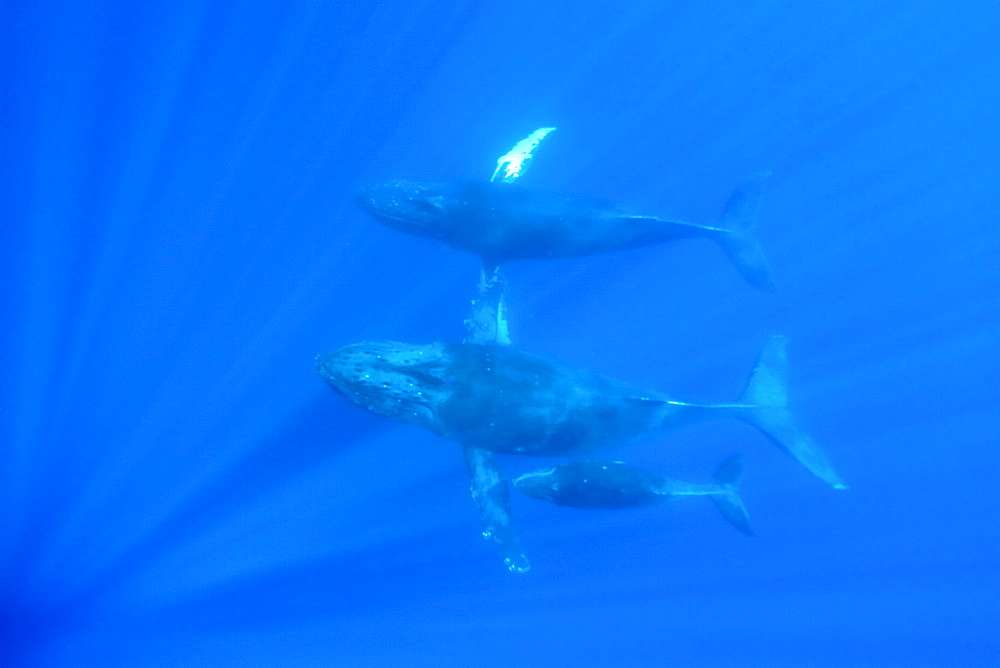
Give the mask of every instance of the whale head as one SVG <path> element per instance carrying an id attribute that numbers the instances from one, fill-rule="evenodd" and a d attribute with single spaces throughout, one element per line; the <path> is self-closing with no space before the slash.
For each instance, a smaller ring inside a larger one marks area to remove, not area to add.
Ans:
<path id="1" fill-rule="evenodd" d="M 559 477 L 555 468 L 537 470 L 524 474 L 512 481 L 515 488 L 526 495 L 537 499 L 558 502 L 560 495 Z"/>
<path id="2" fill-rule="evenodd" d="M 430 183 L 395 180 L 368 186 L 357 195 L 357 202 L 375 219 L 392 228 L 411 234 L 439 239 L 444 237 L 460 202 L 455 193 L 455 186 L 448 184 Z"/>
<path id="3" fill-rule="evenodd" d="M 450 396 L 451 384 L 448 372 L 451 360 L 443 344 L 419 345 L 389 341 L 356 343 L 317 357 L 317 373 L 335 390 L 351 401 L 379 415 L 433 429 L 436 424 L 436 411 Z"/>

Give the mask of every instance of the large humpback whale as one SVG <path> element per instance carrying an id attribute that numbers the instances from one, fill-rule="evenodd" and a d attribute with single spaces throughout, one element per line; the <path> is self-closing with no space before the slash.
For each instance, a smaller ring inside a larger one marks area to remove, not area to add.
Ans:
<path id="1" fill-rule="evenodd" d="M 787 362 L 785 337 L 773 337 L 762 351 L 746 388 L 736 403 L 702 404 L 678 401 L 656 391 L 648 390 L 523 352 L 487 345 L 438 343 L 423 345 L 385 341 L 353 344 L 317 358 L 317 373 L 333 387 L 352 402 L 383 416 L 424 427 L 441 436 L 490 453 L 554 456 L 585 454 L 711 417 L 732 417 L 751 424 L 820 479 L 838 488 L 845 487 L 820 449 L 796 425 L 787 406 L 785 383 Z"/>
<path id="2" fill-rule="evenodd" d="M 618 461 L 574 460 L 551 468 L 525 473 L 514 480 L 514 486 L 524 494 L 562 506 L 585 509 L 618 509 L 639 507 L 654 504 L 670 498 L 688 496 L 705 496 L 712 500 L 726 519 L 738 530 L 747 535 L 754 535 L 744 504 L 738 494 L 738 487 L 743 471 L 743 455 L 733 455 L 725 460 L 718 468 L 709 484 L 690 483 L 669 478 Z"/>
<path id="3" fill-rule="evenodd" d="M 762 290 L 774 290 L 774 284 L 764 255 L 752 233 L 765 178 L 769 174 L 763 173 L 751 180 L 731 196 L 716 226 L 701 225 L 651 216 L 635 215 L 613 205 L 593 199 L 500 183 L 479 182 L 431 183 L 397 180 L 370 186 L 358 196 L 358 201 L 367 212 L 382 223 L 404 232 L 436 239 L 456 248 L 481 256 L 488 268 L 516 259 L 562 258 L 576 257 L 689 238 L 708 238 L 720 246 L 746 281 Z"/>

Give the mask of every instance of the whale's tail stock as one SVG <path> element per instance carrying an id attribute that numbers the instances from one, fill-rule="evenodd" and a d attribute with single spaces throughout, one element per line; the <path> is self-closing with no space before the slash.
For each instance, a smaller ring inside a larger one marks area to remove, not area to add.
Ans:
<path id="1" fill-rule="evenodd" d="M 746 388 L 735 406 L 736 417 L 754 426 L 813 474 L 837 489 L 847 488 L 833 468 L 826 456 L 813 440 L 798 427 L 787 405 L 787 339 L 783 336 L 773 336 L 761 351 Z"/>
<path id="2" fill-rule="evenodd" d="M 757 174 L 733 193 L 724 208 L 717 226 L 712 229 L 711 237 L 725 252 L 736 269 L 748 283 L 761 290 L 772 291 L 776 289 L 768 263 L 754 233 L 765 181 L 772 174 L 768 171 Z"/>

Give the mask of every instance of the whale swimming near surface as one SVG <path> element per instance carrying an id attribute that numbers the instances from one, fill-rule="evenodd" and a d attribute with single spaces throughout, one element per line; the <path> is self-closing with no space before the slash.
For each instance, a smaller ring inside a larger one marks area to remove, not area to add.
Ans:
<path id="1" fill-rule="evenodd" d="M 672 479 L 617 461 L 574 460 L 551 468 L 524 473 L 513 481 L 515 488 L 533 498 L 549 501 L 561 506 L 585 509 L 624 509 L 650 505 L 671 498 L 685 496 L 705 496 L 712 500 L 726 519 L 738 530 L 747 535 L 754 535 L 744 504 L 738 494 L 738 486 L 743 470 L 743 455 L 732 455 L 719 466 L 710 482 L 704 484 L 690 483 Z"/>
<path id="2" fill-rule="evenodd" d="M 510 348 L 466 343 L 436 343 L 424 345 L 386 341 L 356 343 L 317 358 L 317 373 L 340 394 L 374 413 L 426 428 L 441 436 L 490 453 L 553 456 L 582 455 L 712 417 L 733 417 L 752 425 L 816 476 L 836 488 L 846 488 L 821 450 L 796 424 L 787 406 L 786 382 L 787 366 L 785 337 L 773 337 L 763 348 L 744 392 L 735 403 L 701 404 L 674 400 L 666 395 Z"/>
<path id="3" fill-rule="evenodd" d="M 770 291 L 775 288 L 766 259 L 753 234 L 764 182 L 769 173 L 760 173 L 731 195 L 716 226 L 702 225 L 650 216 L 632 214 L 616 206 L 593 199 L 522 187 L 505 183 L 479 182 L 433 183 L 397 180 L 369 186 L 356 198 L 363 208 L 378 221 L 401 231 L 442 241 L 452 247 L 479 255 L 488 269 L 517 259 L 568 258 L 620 250 L 681 239 L 707 238 L 719 245 L 745 280 L 757 288 Z"/>

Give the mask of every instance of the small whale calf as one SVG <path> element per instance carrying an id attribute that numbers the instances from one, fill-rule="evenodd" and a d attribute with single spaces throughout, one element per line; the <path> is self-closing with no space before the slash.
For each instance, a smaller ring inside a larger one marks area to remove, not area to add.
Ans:
<path id="1" fill-rule="evenodd" d="M 370 186 L 357 197 L 360 205 L 377 220 L 397 230 L 442 241 L 452 247 L 479 255 L 489 267 L 520 259 L 571 258 L 684 239 L 707 238 L 721 247 L 746 281 L 759 289 L 771 291 L 775 286 L 765 257 L 753 234 L 764 182 L 769 173 L 763 173 L 753 178 L 731 196 L 717 225 L 711 226 L 630 213 L 616 206 L 593 199 L 502 183 L 479 182 L 431 183 L 397 180 Z"/>
<path id="2" fill-rule="evenodd" d="M 682 496 L 705 496 L 712 500 L 726 519 L 738 530 L 747 535 L 754 535 L 744 504 L 738 493 L 738 487 L 743 471 L 743 455 L 732 455 L 721 464 L 709 483 L 699 484 L 670 479 L 621 462 L 613 461 L 578 460 L 521 475 L 512 482 L 518 490 L 533 498 L 549 501 L 560 506 L 587 509 L 618 509 L 645 506 Z"/>

